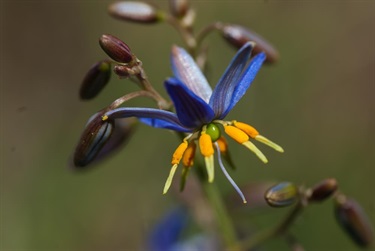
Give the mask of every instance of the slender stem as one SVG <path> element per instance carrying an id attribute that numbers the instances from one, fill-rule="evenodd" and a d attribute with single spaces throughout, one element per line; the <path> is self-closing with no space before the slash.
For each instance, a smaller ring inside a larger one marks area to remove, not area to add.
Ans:
<path id="1" fill-rule="evenodd" d="M 125 95 L 119 98 L 118 98 L 114 101 L 106 108 L 104 109 L 107 111 L 112 110 L 118 107 L 125 102 L 134 98 L 142 96 L 151 98 L 155 100 L 155 101 L 159 101 L 158 100 L 154 93 L 149 92 L 151 91 L 146 91 L 142 90 L 140 91 L 132 92 Z"/>
<path id="2" fill-rule="evenodd" d="M 240 245 L 243 249 L 248 250 L 250 250 L 258 246 L 264 242 L 276 236 L 284 234 L 294 222 L 298 216 L 303 210 L 305 206 L 305 204 L 301 201 L 298 202 L 298 203 L 281 222 L 273 228 L 260 232 L 241 242 Z"/>
<path id="3" fill-rule="evenodd" d="M 181 24 L 177 19 L 170 15 L 168 15 L 166 19 L 166 21 L 174 27 L 180 34 L 182 38 L 185 43 L 190 54 L 192 54 L 194 57 L 197 47 L 197 43 L 195 38 L 191 30 L 192 29 L 187 29 L 183 26 Z"/>
<path id="4" fill-rule="evenodd" d="M 222 196 L 219 192 L 216 185 L 213 183 L 209 183 L 206 181 L 202 181 L 204 190 L 205 190 L 206 194 L 215 214 L 216 220 L 218 224 L 219 230 L 226 247 L 230 249 L 227 250 L 235 250 L 239 251 L 238 243 L 236 235 L 236 232 L 231 219 L 228 214 L 227 210 L 225 207 Z"/>
<path id="5" fill-rule="evenodd" d="M 136 76 L 140 83 L 143 89 L 151 93 L 152 93 L 153 98 L 156 100 L 159 108 L 165 110 L 170 110 L 171 106 L 171 104 L 164 99 L 153 87 L 146 76 L 145 72 L 144 71 L 142 67 L 140 73 L 136 75 Z"/>
<path id="6" fill-rule="evenodd" d="M 212 31 L 222 29 L 220 28 L 224 25 L 220 22 L 215 22 L 205 27 L 200 31 L 198 32 L 196 42 L 197 40 L 197 47 L 199 47 L 202 42 L 207 35 L 212 32 Z"/>

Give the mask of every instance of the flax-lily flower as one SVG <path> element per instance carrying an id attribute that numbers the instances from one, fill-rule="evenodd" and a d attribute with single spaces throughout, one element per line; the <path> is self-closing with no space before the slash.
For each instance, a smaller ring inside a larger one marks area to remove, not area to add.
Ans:
<path id="1" fill-rule="evenodd" d="M 170 186 L 175 172 L 181 160 L 187 171 L 193 164 L 196 145 L 194 141 L 198 141 L 201 153 L 204 157 L 209 182 L 214 181 L 214 153 L 216 148 L 219 164 L 225 175 L 246 204 L 245 197 L 227 172 L 221 160 L 221 154 L 225 152 L 226 144 L 221 134 L 219 126 L 223 127 L 226 134 L 256 154 L 264 163 L 269 162 L 263 154 L 249 139 L 255 139 L 273 148 L 277 151 L 284 152 L 281 147 L 259 134 L 257 130 L 250 125 L 240 122 L 223 120 L 246 92 L 266 58 L 265 53 L 259 53 L 249 61 L 254 43 L 247 43 L 237 52 L 213 91 L 203 74 L 191 56 L 183 49 L 176 46 L 172 47 L 171 61 L 174 77 L 165 80 L 165 87 L 174 104 L 176 113 L 168 111 L 150 108 L 119 108 L 109 111 L 103 116 L 103 120 L 137 116 L 144 123 L 157 128 L 161 128 L 188 133 L 188 134 L 174 152 L 171 163 L 172 167 L 164 188 L 163 193 L 167 192 Z"/>

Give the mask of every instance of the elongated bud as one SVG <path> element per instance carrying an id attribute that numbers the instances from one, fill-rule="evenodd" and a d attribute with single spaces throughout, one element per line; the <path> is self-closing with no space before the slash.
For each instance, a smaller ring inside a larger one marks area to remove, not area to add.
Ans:
<path id="1" fill-rule="evenodd" d="M 97 155 L 107 141 L 108 141 L 112 134 L 114 129 L 114 121 L 110 120 L 103 121 L 101 117 L 102 117 L 103 113 L 99 112 L 90 118 L 87 124 L 85 129 L 82 134 L 74 153 L 74 166 L 78 168 L 82 168 L 90 164 Z"/>
<path id="2" fill-rule="evenodd" d="M 118 62 L 123 63 L 130 63 L 134 58 L 134 57 L 128 45 L 116 37 L 111 35 L 105 34 L 100 37 L 99 42 L 99 43 L 101 47 L 106 53 L 109 57 Z"/>
<path id="3" fill-rule="evenodd" d="M 293 183 L 287 182 L 282 182 L 268 189 L 265 194 L 265 199 L 268 204 L 273 207 L 284 207 L 289 206 L 293 204 L 297 201 L 298 197 L 298 189 Z"/>
<path id="4" fill-rule="evenodd" d="M 170 11 L 172 14 L 174 16 L 178 18 L 185 16 L 189 8 L 189 4 L 188 0 L 169 0 Z"/>
<path id="5" fill-rule="evenodd" d="M 326 179 L 317 184 L 306 192 L 309 201 L 321 202 L 328 198 L 337 190 L 338 186 L 336 179 L 332 178 L 328 179 Z"/>
<path id="6" fill-rule="evenodd" d="M 254 54 L 257 54 L 262 51 L 266 53 L 266 62 L 271 63 L 276 62 L 279 58 L 279 54 L 277 50 L 266 40 L 262 37 L 256 33 L 244 27 L 237 25 L 227 24 L 220 27 L 223 37 L 232 45 L 236 48 L 241 48 L 246 42 L 251 41 L 255 42 L 256 44 L 253 50 Z"/>
<path id="7" fill-rule="evenodd" d="M 109 81 L 111 74 L 111 66 L 109 62 L 104 60 L 98 62 L 92 66 L 83 79 L 79 93 L 80 98 L 84 100 L 88 100 L 93 98 L 99 94 L 103 89 Z"/>
<path id="8" fill-rule="evenodd" d="M 140 23 L 154 23 L 163 20 L 163 14 L 151 5 L 143 2 L 127 1 L 122 1 L 114 3 L 109 6 L 109 13 L 112 17 L 123 20 L 128 21 Z"/>
<path id="9" fill-rule="evenodd" d="M 350 237 L 355 243 L 362 247 L 369 247 L 373 241 L 374 235 L 374 231 L 370 221 L 360 205 L 353 199 L 347 198 L 343 195 L 340 195 L 336 197 L 335 214 L 337 220 L 339 224 L 342 228 Z"/>

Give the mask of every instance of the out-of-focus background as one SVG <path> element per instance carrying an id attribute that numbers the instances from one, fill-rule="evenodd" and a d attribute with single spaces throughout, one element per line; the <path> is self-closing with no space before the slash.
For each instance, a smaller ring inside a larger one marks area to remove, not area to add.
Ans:
<path id="1" fill-rule="evenodd" d="M 123 39 L 142 61 L 153 84 L 163 93 L 162 81 L 171 74 L 169 63 L 169 51 L 172 44 L 183 45 L 176 32 L 166 24 L 142 25 L 122 22 L 108 17 L 107 6 L 113 1 L 34 1 L 2 0 L 0 5 L 1 105 L 1 162 L 0 247 L 2 251 L 25 250 L 140 250 L 145 237 L 163 212 L 176 203 L 172 194 L 165 196 L 161 193 L 170 165 L 170 157 L 178 143 L 175 136 L 169 132 L 140 125 L 127 147 L 112 158 L 87 172 L 77 173 L 69 169 L 67 164 L 80 134 L 89 116 L 122 94 L 136 89 L 133 83 L 119 80 L 115 77 L 98 98 L 89 102 L 81 102 L 78 98 L 79 84 L 90 65 L 107 57 L 98 45 L 99 35 L 108 33 Z M 239 169 L 231 175 L 240 184 L 261 181 L 291 181 L 309 186 L 325 178 L 334 177 L 338 180 L 340 190 L 359 201 L 373 223 L 375 219 L 374 181 L 375 75 L 375 24 L 375 1 L 255 1 L 225 0 L 221 1 L 191 1 L 197 12 L 196 30 L 216 20 L 247 26 L 271 41 L 282 54 L 279 63 L 263 68 L 247 94 L 228 117 L 252 124 L 268 137 L 284 147 L 286 153 L 280 154 L 260 145 L 270 161 L 265 167 L 251 153 L 232 142 L 230 148 Z M 307 250 L 358 250 L 337 225 L 333 216 L 332 201 L 319 205 L 311 206 L 291 230 Z M 214 85 L 235 52 L 218 34 L 212 34 L 206 42 L 209 46 L 210 73 L 209 78 Z M 269 208 L 266 213 L 252 214 L 247 217 L 261 229 L 273 225 L 287 211 Z M 280 238 L 266 245 L 264 250 L 289 250 Z M 216 181 L 223 193 L 233 191 L 228 182 L 218 173 Z M 152 105 L 150 101 L 138 100 L 128 105 Z M 152 1 L 166 10 L 168 1 Z"/>

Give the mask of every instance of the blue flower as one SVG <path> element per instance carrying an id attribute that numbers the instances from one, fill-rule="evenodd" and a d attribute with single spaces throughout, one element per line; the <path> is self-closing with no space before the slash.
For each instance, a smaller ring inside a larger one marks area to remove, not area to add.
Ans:
<path id="1" fill-rule="evenodd" d="M 219 126 L 223 127 L 226 134 L 256 154 L 264 163 L 268 162 L 263 154 L 249 139 L 254 139 L 266 144 L 279 152 L 283 152 L 282 148 L 259 134 L 255 128 L 242 122 L 223 120 L 247 91 L 266 58 L 263 52 L 255 55 L 249 63 L 254 44 L 249 42 L 242 47 L 233 58 L 214 90 L 212 90 L 206 79 L 192 57 L 183 49 L 176 46 L 172 47 L 171 60 L 174 77 L 165 80 L 165 87 L 174 104 L 176 113 L 152 108 L 133 108 L 129 107 L 119 108 L 109 111 L 103 116 L 103 120 L 130 117 L 136 117 L 146 124 L 158 128 L 170 129 L 175 131 L 188 133 L 183 141 L 177 148 L 172 157 L 172 167 L 164 188 L 163 193 L 167 192 L 170 186 L 175 172 L 180 162 L 184 165 L 183 175 L 186 179 L 188 168 L 192 166 L 196 147 L 195 141 L 198 141 L 200 151 L 204 158 L 209 182 L 214 181 L 214 153 L 216 148 L 219 164 L 225 175 L 240 195 L 246 204 L 246 200 L 242 193 L 226 171 L 221 160 L 221 155 L 226 156 L 227 145 L 225 139 L 221 134 Z"/>

